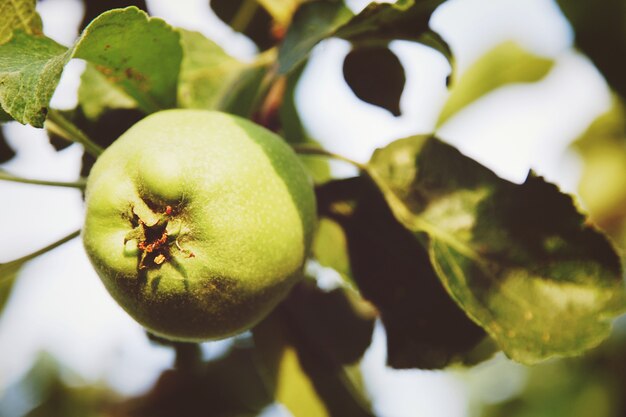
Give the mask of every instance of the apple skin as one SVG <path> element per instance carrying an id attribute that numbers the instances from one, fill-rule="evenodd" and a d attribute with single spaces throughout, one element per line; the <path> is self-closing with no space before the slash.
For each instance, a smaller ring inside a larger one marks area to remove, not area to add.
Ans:
<path id="1" fill-rule="evenodd" d="M 245 119 L 214 111 L 177 109 L 157 112 L 138 122 L 120 137 L 98 158 L 88 178 L 86 192 L 86 217 L 82 235 L 87 254 L 97 273 L 112 296 L 132 317 L 152 333 L 171 340 L 192 342 L 225 338 L 247 330 L 261 320 L 286 296 L 290 289 L 301 277 L 316 221 L 316 202 L 311 182 L 297 156 L 279 136 Z"/>

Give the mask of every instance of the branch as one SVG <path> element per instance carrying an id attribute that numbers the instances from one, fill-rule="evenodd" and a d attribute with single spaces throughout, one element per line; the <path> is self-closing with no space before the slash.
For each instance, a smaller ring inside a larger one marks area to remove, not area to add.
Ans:
<path id="1" fill-rule="evenodd" d="M 339 160 L 349 163 L 357 168 L 362 171 L 367 172 L 367 165 L 351 159 L 347 157 L 334 153 L 324 149 L 308 145 L 292 145 L 291 146 L 294 151 L 299 154 L 306 155 L 313 155 L 322 156 Z"/>
<path id="2" fill-rule="evenodd" d="M 86 184 L 86 179 L 82 178 L 74 182 L 51 181 L 26 178 L 15 176 L 7 172 L 0 170 L 0 180 L 22 183 L 30 184 L 51 186 L 66 187 L 71 188 L 84 189 Z"/>

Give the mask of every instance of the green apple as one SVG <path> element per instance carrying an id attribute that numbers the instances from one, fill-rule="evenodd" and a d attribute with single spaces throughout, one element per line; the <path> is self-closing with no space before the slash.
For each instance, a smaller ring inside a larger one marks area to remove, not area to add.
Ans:
<path id="1" fill-rule="evenodd" d="M 265 317 L 284 297 L 301 276 L 316 220 L 315 196 L 308 176 L 296 155 L 283 140 L 271 132 L 247 120 L 219 112 L 177 109 L 158 112 L 143 119 L 118 138 L 98 159 L 89 175 L 86 191 L 86 217 L 82 237 L 89 259 L 111 295 L 131 316 L 152 333 L 171 340 L 190 341 L 214 340 L 227 337 L 248 329 Z"/>

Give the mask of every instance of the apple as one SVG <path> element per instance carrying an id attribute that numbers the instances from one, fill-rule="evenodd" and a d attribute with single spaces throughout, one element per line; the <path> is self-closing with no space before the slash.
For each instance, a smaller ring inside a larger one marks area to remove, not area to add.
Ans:
<path id="1" fill-rule="evenodd" d="M 306 171 L 291 148 L 277 135 L 245 119 L 215 111 L 175 109 L 156 112 L 135 124 L 102 153 L 91 170 L 86 186 L 86 215 L 82 236 L 87 255 L 106 288 L 121 307 L 150 332 L 170 340 L 185 341 L 217 340 L 247 330 L 261 320 L 286 296 L 290 289 L 301 277 L 316 221 L 316 204 L 312 185 Z"/>

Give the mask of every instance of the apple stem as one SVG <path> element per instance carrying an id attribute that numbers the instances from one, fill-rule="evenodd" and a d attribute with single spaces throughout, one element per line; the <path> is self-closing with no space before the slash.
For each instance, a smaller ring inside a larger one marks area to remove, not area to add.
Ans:
<path id="1" fill-rule="evenodd" d="M 307 145 L 291 144 L 292 149 L 298 154 L 305 155 L 313 155 L 322 156 L 339 160 L 346 162 L 354 166 L 362 171 L 367 172 L 368 168 L 367 165 L 354 160 L 344 156 L 315 146 Z"/>
<path id="2" fill-rule="evenodd" d="M 96 158 L 103 152 L 103 148 L 98 145 L 93 141 L 73 123 L 68 119 L 59 111 L 55 109 L 51 109 L 48 113 L 46 124 L 47 128 L 54 133 L 69 141 L 82 144 L 87 152 Z"/>
<path id="3" fill-rule="evenodd" d="M 81 230 L 77 230 L 64 237 L 48 245 L 43 248 L 24 256 L 9 262 L 0 264 L 0 273 L 4 270 L 8 270 L 15 265 L 19 265 L 29 261 L 52 250 L 73 239 L 79 236 Z M 0 274 L 0 283 L 4 277 L 3 274 Z"/>
<path id="4" fill-rule="evenodd" d="M 51 186 L 66 187 L 71 188 L 84 189 L 86 184 L 86 180 L 82 178 L 74 182 L 51 181 L 26 178 L 15 176 L 6 172 L 0 170 L 0 180 L 16 182 L 30 184 Z"/>

